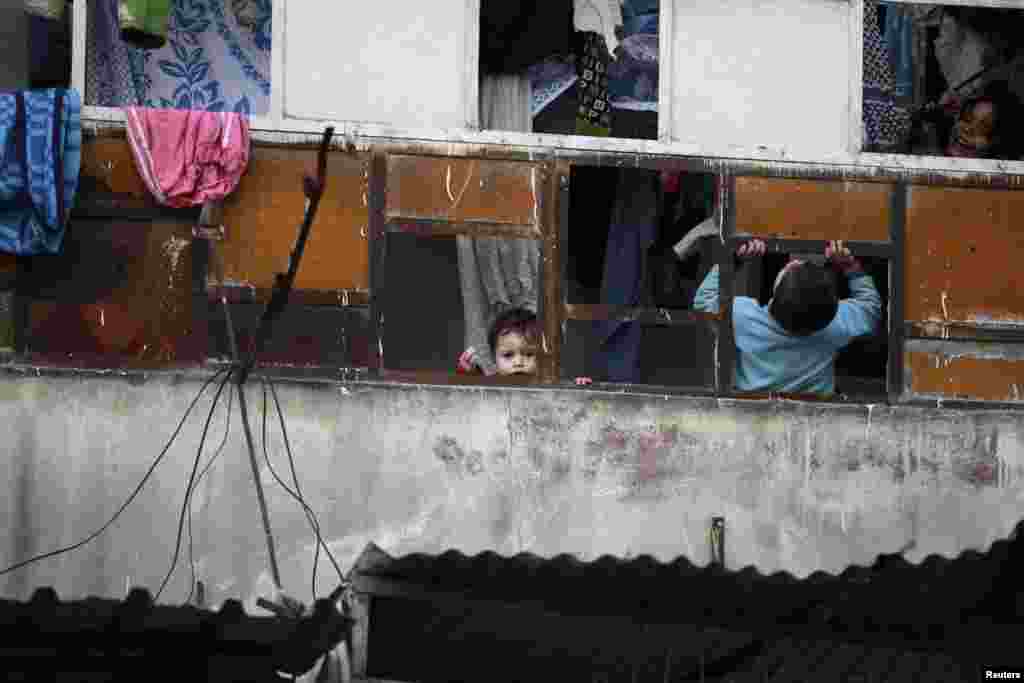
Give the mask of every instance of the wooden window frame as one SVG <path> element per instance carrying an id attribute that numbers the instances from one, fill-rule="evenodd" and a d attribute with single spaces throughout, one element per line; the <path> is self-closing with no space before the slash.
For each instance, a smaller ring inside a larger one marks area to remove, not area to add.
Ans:
<path id="1" fill-rule="evenodd" d="M 738 391 L 732 386 L 736 355 L 731 311 L 734 294 L 735 269 L 733 256 L 737 247 L 754 236 L 736 233 L 736 175 L 725 173 L 719 176 L 719 238 L 715 243 L 715 264 L 720 270 L 719 314 L 710 314 L 685 310 L 673 310 L 639 307 L 570 304 L 562 295 L 561 305 L 552 309 L 558 313 L 556 320 L 545 323 L 563 328 L 567 320 L 631 320 L 677 326 L 695 326 L 711 324 L 715 332 L 715 382 L 713 387 L 668 387 L 614 383 L 600 384 L 597 388 L 610 388 L 619 391 L 647 393 L 680 393 L 695 395 L 710 393 L 720 398 L 789 398 L 812 401 L 847 402 L 843 397 L 824 398 L 808 394 L 759 393 Z M 902 394 L 903 321 L 901 304 L 894 309 L 893 301 L 902 303 L 903 287 L 903 234 L 906 206 L 906 184 L 898 184 L 893 187 L 890 216 L 890 239 L 885 242 L 848 242 L 855 253 L 888 259 L 889 265 L 889 304 L 886 320 L 888 351 L 886 385 L 886 402 L 898 403 Z M 564 293 L 566 289 L 568 217 L 568 167 L 559 173 L 559 203 L 563 208 L 559 221 L 559 272 Z M 769 251 L 822 251 L 826 243 L 822 240 L 785 239 L 765 237 Z"/>
<path id="2" fill-rule="evenodd" d="M 450 385 L 525 386 L 580 389 L 572 380 L 561 378 L 563 337 L 567 321 L 627 320 L 678 327 L 711 326 L 716 338 L 714 350 L 715 378 L 713 386 L 670 386 L 600 382 L 590 386 L 589 390 L 610 390 L 621 393 L 690 395 L 740 399 L 789 398 L 798 400 L 863 403 L 859 398 L 823 397 L 807 394 L 739 392 L 732 385 L 736 355 L 731 316 L 735 272 L 733 255 L 737 246 L 752 236 L 736 233 L 736 175 L 724 173 L 719 176 L 719 238 L 715 242 L 715 263 L 720 270 L 719 314 L 661 308 L 569 303 L 567 299 L 568 242 L 570 175 L 573 164 L 567 161 L 547 161 L 541 165 L 544 188 L 540 217 L 542 252 L 541 266 L 542 295 L 538 312 L 546 340 L 540 377 L 533 379 L 464 376 L 446 372 L 387 370 L 385 361 L 370 371 L 370 377 L 401 382 Z M 888 347 L 886 395 L 880 402 L 899 403 L 902 395 L 902 364 L 904 325 L 902 319 L 902 251 L 907 185 L 895 184 L 890 201 L 890 240 L 884 241 L 849 242 L 854 252 L 889 260 L 889 304 L 886 321 Z M 399 224 L 409 222 L 406 218 L 387 218 L 384 205 L 387 188 L 387 153 L 380 152 L 374 155 L 371 174 L 370 237 L 371 307 L 375 341 L 383 351 L 387 347 L 379 299 L 384 258 L 383 240 L 388 232 L 404 232 Z M 426 234 L 475 236 L 493 233 L 486 224 L 419 221 Z M 764 238 L 771 251 L 822 251 L 826 241 L 820 240 L 768 238 Z"/>
<path id="3" fill-rule="evenodd" d="M 456 376 L 450 373 L 395 372 L 377 367 L 342 367 L 326 365 L 305 368 L 280 365 L 261 366 L 260 372 L 271 375 L 348 381 L 375 380 L 450 385 L 501 386 L 529 386 L 577 390 L 572 381 L 561 380 L 562 331 L 567 320 L 631 319 L 669 325 L 711 325 L 717 332 L 715 387 L 666 387 L 650 385 L 599 384 L 591 389 L 650 395 L 715 396 L 722 398 L 762 399 L 771 398 L 821 399 L 806 395 L 752 394 L 733 391 L 731 384 L 735 355 L 730 315 L 732 294 L 733 247 L 746 236 L 736 233 L 736 174 L 721 172 L 721 231 L 715 258 L 722 272 L 719 316 L 659 309 L 575 305 L 564 300 L 567 251 L 569 177 L 573 164 L 622 166 L 621 158 L 598 154 L 585 160 L 551 159 L 537 161 L 539 183 L 544 187 L 539 196 L 538 217 L 543 251 L 541 316 L 548 348 L 541 376 L 533 380 Z M 968 326 L 962 330 L 937 332 L 904 320 L 903 310 L 905 249 L 904 243 L 909 183 L 887 179 L 874 181 L 891 185 L 888 242 L 852 242 L 855 252 L 889 258 L 889 276 L 887 397 L 878 403 L 980 408 L 1020 408 L 1020 404 L 988 401 L 908 398 L 904 390 L 903 362 L 905 339 L 940 339 L 994 341 L 1024 344 L 1024 330 Z M 386 344 L 379 298 L 384 235 L 392 229 L 386 214 L 388 151 L 375 151 L 371 156 L 368 182 L 370 274 L 370 291 L 351 304 L 370 306 L 373 342 L 379 348 Z M 825 242 L 818 240 L 767 239 L 770 245 L 779 249 L 820 249 Z M 463 223 L 460 228 L 440 227 L 442 233 L 474 235 L 487 231 L 489 224 Z M 642 167 L 665 170 L 681 170 L 679 160 L 645 159 Z M 208 299 L 204 273 L 194 274 L 195 295 Z M 29 366 L 33 362 L 22 353 L 8 354 L 12 367 Z M 690 160 L 682 169 L 706 173 L 705 160 Z M 312 305 L 338 305 L 340 301 L 303 300 L 301 291 L 294 302 Z M 74 361 L 54 368 L 55 372 L 76 372 Z M 795 174 L 789 177 L 827 181 L 835 178 Z M 780 177 L 777 173 L 744 173 L 751 177 Z M 222 364 L 210 358 L 201 367 L 216 368 Z M 489 160 L 507 158 L 497 153 L 480 156 Z M 15 327 L 23 348 L 24 330 Z M 167 371 L 176 372 L 174 365 L 162 367 Z M 16 302 L 16 314 L 22 307 Z"/>

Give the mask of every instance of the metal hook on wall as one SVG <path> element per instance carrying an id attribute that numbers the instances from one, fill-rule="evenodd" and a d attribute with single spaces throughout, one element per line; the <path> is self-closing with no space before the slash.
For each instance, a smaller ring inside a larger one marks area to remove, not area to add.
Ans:
<path id="1" fill-rule="evenodd" d="M 718 567 L 724 567 L 725 545 L 725 521 L 723 516 L 716 516 L 712 518 L 709 533 L 711 557 L 711 564 Z"/>

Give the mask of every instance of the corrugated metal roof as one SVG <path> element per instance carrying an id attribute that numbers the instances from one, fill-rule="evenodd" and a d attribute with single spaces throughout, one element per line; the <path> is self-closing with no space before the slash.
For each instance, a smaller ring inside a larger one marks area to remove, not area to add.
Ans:
<path id="1" fill-rule="evenodd" d="M 970 550 L 951 560 L 934 554 L 916 566 L 899 556 L 882 556 L 870 567 L 851 567 L 836 576 L 821 571 L 801 580 L 782 572 L 766 576 L 750 567 L 735 572 L 715 566 L 697 567 L 682 557 L 666 564 L 645 556 L 627 560 L 605 556 L 588 563 L 568 554 L 545 558 L 525 553 L 507 558 L 489 551 L 471 557 L 453 550 L 434 556 L 419 553 L 394 558 L 370 543 L 354 566 L 352 577 L 356 590 L 375 596 L 371 628 L 369 673 L 404 680 L 469 680 L 485 671 L 463 661 L 451 668 L 460 648 L 486 661 L 517 661 L 509 680 L 527 680 L 558 660 L 562 676 L 577 670 L 565 662 L 576 661 L 580 672 L 620 671 L 616 662 L 635 673 L 639 662 L 662 661 L 657 671 L 698 674 L 702 666 L 706 680 L 738 681 L 829 680 L 917 680 L 921 671 L 934 671 L 930 680 L 971 680 L 978 663 L 1024 664 L 1016 624 L 1016 597 L 1021 555 L 1019 526 L 1012 540 L 997 541 L 985 554 Z"/>
<path id="2" fill-rule="evenodd" d="M 273 672 L 283 670 L 301 674 L 310 669 L 323 652 L 345 638 L 351 622 L 327 600 L 318 600 L 311 614 L 300 618 L 247 616 L 238 600 L 227 600 L 219 611 L 203 610 L 189 605 L 177 606 L 155 605 L 147 590 L 134 589 L 124 601 L 96 598 L 61 602 L 53 589 L 45 588 L 37 590 L 29 602 L 0 600 L 0 668 L 5 677 L 21 671 L 31 674 L 23 680 L 52 680 L 51 675 L 84 671 L 99 674 L 154 673 L 153 661 L 163 674 L 187 675 L 189 680 L 243 681 L 279 680 Z M 112 680 L 106 676 L 75 678 L 71 675 L 56 680 Z"/>

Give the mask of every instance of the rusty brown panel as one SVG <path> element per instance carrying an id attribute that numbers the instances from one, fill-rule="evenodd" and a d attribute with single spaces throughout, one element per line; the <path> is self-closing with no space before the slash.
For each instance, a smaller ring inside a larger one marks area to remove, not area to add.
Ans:
<path id="1" fill-rule="evenodd" d="M 735 210 L 736 232 L 789 239 L 820 240 L 889 241 L 889 209 L 891 186 L 877 183 L 748 177 L 736 177 Z"/>
<path id="2" fill-rule="evenodd" d="M 302 183 L 303 174 L 313 170 L 315 152 L 311 150 L 268 147 L 254 147 L 248 170 L 235 192 L 224 201 L 223 220 L 226 232 L 225 241 L 211 243 L 211 281 L 247 285 L 262 289 L 272 288 L 276 273 L 288 270 L 290 253 L 298 233 L 305 205 Z M 327 186 L 309 236 L 294 285 L 296 289 L 328 290 L 369 289 L 367 232 L 368 226 L 366 159 L 338 152 L 328 155 Z"/>
<path id="3" fill-rule="evenodd" d="M 537 165 L 529 163 L 487 160 L 393 155 L 388 157 L 388 188 L 386 211 L 387 218 L 415 218 L 454 221 L 482 221 L 501 224 L 536 225 L 539 221 L 539 205 L 536 193 L 540 191 L 539 178 L 534 177 Z"/>
<path id="4" fill-rule="evenodd" d="M 927 351 L 906 351 L 905 360 L 909 393 L 918 396 L 940 396 L 952 399 L 963 399 L 1001 401 L 1017 401 L 1024 398 L 1024 358 L 1010 358 L 974 357 L 963 355 L 956 356 Z"/>
<path id="5" fill-rule="evenodd" d="M 99 357 L 100 363 L 114 366 L 162 364 L 199 361 L 205 356 L 206 330 L 201 328 L 203 317 L 194 315 L 191 226 L 184 223 L 164 221 L 149 224 L 134 222 L 96 226 L 92 251 L 98 253 L 98 245 L 107 245 L 107 259 L 116 263 L 101 263 L 99 258 L 79 259 L 78 267 L 71 271 L 56 259 L 33 262 L 26 283 L 18 284 L 32 290 L 23 293 L 29 298 L 28 331 L 28 351 L 46 358 L 77 364 L 92 356 Z M 46 272 L 52 272 L 56 278 L 69 278 L 58 285 L 45 287 Z M 88 254 L 90 247 L 78 245 L 78 255 Z"/>
<path id="6" fill-rule="evenodd" d="M 1024 192 L 914 186 L 909 195 L 906 227 L 905 266 L 905 319 L 916 322 L 1007 323 L 1024 323 L 1024 271 L 1020 268 L 1024 254 Z"/>
<path id="7" fill-rule="evenodd" d="M 14 254 L 2 253 L 0 256 L 0 272 L 7 273 L 14 273 L 17 269 L 17 258 Z"/>
<path id="8" fill-rule="evenodd" d="M 104 192 L 150 200 L 150 195 L 138 172 L 127 139 L 111 137 L 88 137 L 83 142 L 81 168 L 80 172 L 83 187 L 93 188 Z"/>

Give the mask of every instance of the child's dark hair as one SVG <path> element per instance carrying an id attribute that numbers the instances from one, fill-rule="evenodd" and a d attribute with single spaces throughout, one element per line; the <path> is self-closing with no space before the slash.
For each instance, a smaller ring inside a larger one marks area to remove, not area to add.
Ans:
<path id="1" fill-rule="evenodd" d="M 526 309 L 517 307 L 509 309 L 499 314 L 491 326 L 488 335 L 488 342 L 493 355 L 496 351 L 496 345 L 499 337 L 510 332 L 517 332 L 529 341 L 536 342 L 539 332 L 537 318 L 534 313 Z"/>
<path id="2" fill-rule="evenodd" d="M 833 274 L 826 266 L 810 263 L 803 263 L 786 273 L 776 288 L 770 307 L 771 316 L 787 331 L 798 336 L 806 336 L 822 330 L 829 325 L 836 315 L 838 308 L 837 285 Z"/>

